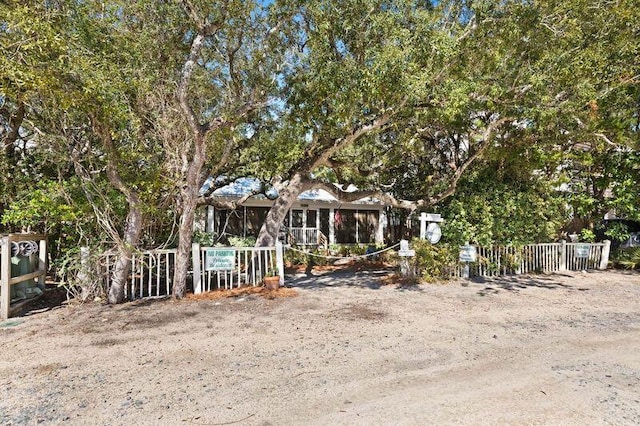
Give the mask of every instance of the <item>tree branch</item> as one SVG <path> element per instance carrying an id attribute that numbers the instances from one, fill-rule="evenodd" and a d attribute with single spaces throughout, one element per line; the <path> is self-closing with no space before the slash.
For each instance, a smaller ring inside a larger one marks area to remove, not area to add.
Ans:
<path id="1" fill-rule="evenodd" d="M 442 192 L 429 200 L 429 205 L 434 205 L 449 197 L 455 193 L 459 181 L 469 166 L 488 148 L 490 139 L 493 132 L 504 123 L 511 119 L 505 117 L 490 123 L 482 134 L 482 141 L 479 148 L 460 165 L 456 170 L 448 187 Z"/>
<path id="2" fill-rule="evenodd" d="M 307 150 L 305 157 L 311 156 L 312 160 L 309 164 L 308 170 L 305 172 L 310 172 L 317 167 L 329 164 L 331 157 L 337 152 L 343 148 L 352 144 L 367 134 L 380 130 L 389 124 L 392 117 L 407 104 L 408 98 L 405 97 L 395 109 L 386 112 L 369 124 L 360 127 L 354 130 L 349 134 L 341 138 L 335 139 L 332 144 L 326 146 L 316 153 L 311 152 L 317 147 L 312 144 Z"/>
<path id="3" fill-rule="evenodd" d="M 250 191 L 242 196 L 236 200 L 232 200 L 224 199 L 218 196 L 211 195 L 204 196 L 199 198 L 198 203 L 199 206 L 207 205 L 211 205 L 222 209 L 226 209 L 233 210 L 242 205 L 250 198 L 254 196 L 260 194 L 264 194 L 266 197 L 266 189 L 263 183 L 261 181 L 259 188 Z"/>

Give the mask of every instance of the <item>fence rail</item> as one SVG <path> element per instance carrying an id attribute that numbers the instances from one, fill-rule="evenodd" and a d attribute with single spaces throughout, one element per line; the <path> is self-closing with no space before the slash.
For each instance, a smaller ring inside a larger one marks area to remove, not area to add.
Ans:
<path id="1" fill-rule="evenodd" d="M 131 270 L 130 275 L 124 290 L 126 299 L 131 300 L 149 297 L 158 297 L 172 295 L 172 283 L 173 273 L 177 251 L 174 249 L 140 251 L 133 254 L 131 260 Z M 100 256 L 100 274 L 108 292 L 111 282 L 111 275 L 115 266 L 117 255 L 113 252 L 107 252 Z"/>
<path id="2" fill-rule="evenodd" d="M 219 289 L 229 289 L 246 285 L 256 286 L 261 284 L 264 277 L 268 275 L 279 275 L 281 284 L 283 283 L 284 273 L 282 255 L 282 248 L 279 244 L 275 247 L 226 247 L 222 248 L 210 247 L 201 247 L 194 243 L 192 256 L 193 262 L 193 276 L 194 294 Z"/>
<path id="3" fill-rule="evenodd" d="M 229 289 L 246 285 L 260 285 L 265 276 L 272 273 L 280 276 L 280 285 L 284 280 L 284 269 L 282 255 L 282 247 L 279 243 L 274 247 L 257 248 L 251 247 L 202 247 L 198 244 L 193 244 L 191 257 L 192 263 L 193 289 L 195 294 L 216 289 Z M 177 250 L 173 249 L 138 251 L 132 255 L 130 275 L 124 290 L 126 299 L 130 300 L 171 295 L 173 290 L 173 274 L 175 267 Z M 108 293 L 117 257 L 116 252 L 106 252 L 99 256 L 99 275 Z M 232 252 L 231 258 L 227 257 L 227 267 L 211 266 L 208 257 L 220 252 Z"/>
<path id="4" fill-rule="evenodd" d="M 477 253 L 477 262 L 470 264 L 470 274 L 475 276 L 488 277 L 513 274 L 523 274 L 540 272 L 547 273 L 566 271 L 574 271 L 594 269 L 606 269 L 610 250 L 610 241 L 599 243 L 569 243 L 563 242 L 526 245 L 520 247 L 508 246 L 476 247 Z M 463 268 L 459 266 L 452 271 L 452 276 L 463 277 Z"/>

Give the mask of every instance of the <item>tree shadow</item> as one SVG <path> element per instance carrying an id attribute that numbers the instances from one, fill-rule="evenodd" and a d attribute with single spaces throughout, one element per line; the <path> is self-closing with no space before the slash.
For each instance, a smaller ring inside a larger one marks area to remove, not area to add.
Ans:
<path id="1" fill-rule="evenodd" d="M 65 307 L 68 300 L 66 290 L 61 286 L 55 284 L 47 283 L 43 294 L 38 297 L 31 300 L 27 300 L 19 303 L 14 306 L 11 306 L 11 317 L 24 317 L 36 315 L 60 308 Z"/>
<path id="2" fill-rule="evenodd" d="M 539 288 L 552 290 L 557 289 L 577 289 L 575 286 L 561 283 L 556 278 L 563 275 L 553 274 L 555 275 L 544 275 L 532 276 L 534 275 L 520 276 L 512 275 L 486 278 L 484 277 L 475 277 L 470 280 L 470 285 L 479 284 L 485 287 L 477 291 L 480 296 L 492 294 L 496 294 L 503 290 L 511 292 L 518 292 L 521 290 L 529 288 Z M 584 288 L 580 288 L 577 290 L 589 290 Z"/>
<path id="3" fill-rule="evenodd" d="M 362 270 L 358 271 L 350 270 L 340 270 L 334 271 L 299 275 L 292 277 L 287 277 L 286 284 L 289 287 L 305 289 L 318 289 L 342 287 L 363 288 L 377 290 L 383 287 L 382 278 L 388 274 L 389 270 Z"/>

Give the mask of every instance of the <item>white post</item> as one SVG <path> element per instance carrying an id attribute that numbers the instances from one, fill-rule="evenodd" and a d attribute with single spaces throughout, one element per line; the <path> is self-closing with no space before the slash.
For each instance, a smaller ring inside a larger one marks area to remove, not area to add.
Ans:
<path id="1" fill-rule="evenodd" d="M 283 246 L 281 241 L 277 240 L 275 245 L 276 253 L 276 266 L 278 275 L 280 278 L 279 285 L 282 286 L 284 285 L 284 277 L 285 273 L 284 269 Z"/>
<path id="2" fill-rule="evenodd" d="M 605 240 L 602 248 L 601 257 L 599 268 L 601 270 L 606 270 L 608 266 L 608 261 L 610 253 L 610 249 L 611 241 L 609 240 Z"/>
<path id="3" fill-rule="evenodd" d="M 384 244 L 384 231 L 387 224 L 387 217 L 386 212 L 384 208 L 380 208 L 379 211 L 378 222 L 378 226 L 376 232 L 375 240 L 376 244 Z"/>
<path id="4" fill-rule="evenodd" d="M 568 268 L 567 263 L 567 245 L 565 240 L 561 240 L 560 251 L 560 260 L 559 271 L 566 271 Z"/>
<path id="5" fill-rule="evenodd" d="M 48 248 L 47 239 L 45 235 L 39 242 L 39 260 L 38 271 L 44 271 L 44 274 L 39 277 L 39 286 L 41 290 L 45 290 L 46 280 L 46 273 L 48 270 L 48 251 L 47 253 Z"/>
<path id="6" fill-rule="evenodd" d="M 427 219 L 427 214 L 424 212 L 422 212 L 419 219 L 420 221 L 420 237 L 421 241 L 426 239 Z"/>
<path id="7" fill-rule="evenodd" d="M 329 243 L 331 244 L 335 244 L 335 211 L 332 207 L 329 213 Z"/>
<path id="8" fill-rule="evenodd" d="M 1 247 L 0 264 L 1 262 L 0 269 L 0 320 L 6 320 L 9 316 L 10 294 L 10 283 L 11 265 L 10 236 L 2 236 L 0 242 Z"/>
<path id="9" fill-rule="evenodd" d="M 315 210 L 316 214 L 316 234 L 315 232 L 316 238 L 316 242 L 319 247 L 320 245 L 320 234 L 321 230 L 320 213 L 320 209 L 317 209 Z"/>
<path id="10" fill-rule="evenodd" d="M 193 278 L 194 294 L 202 293 L 202 281 L 201 272 L 200 249 L 200 244 L 196 243 L 192 243 L 192 256 Z"/>
<path id="11" fill-rule="evenodd" d="M 215 230 L 214 229 L 215 224 L 214 220 L 215 216 L 215 210 L 214 206 L 207 206 L 207 218 L 206 231 L 212 234 Z"/>
<path id="12" fill-rule="evenodd" d="M 87 300 L 89 296 L 86 290 L 90 287 L 90 277 L 89 264 L 90 252 L 88 247 L 80 247 L 80 268 L 77 277 L 77 279 L 80 284 L 82 290 L 81 297 L 82 301 Z"/>
<path id="13" fill-rule="evenodd" d="M 246 238 L 247 234 L 247 207 L 245 206 L 243 206 L 243 238 Z"/>
<path id="14" fill-rule="evenodd" d="M 359 230 L 359 213 L 357 209 L 356 209 L 354 214 L 355 224 L 355 243 L 359 244 L 360 243 Z"/>
<path id="15" fill-rule="evenodd" d="M 403 277 L 413 277 L 414 275 L 413 271 L 409 263 L 408 257 L 412 257 L 415 256 L 415 251 L 410 249 L 408 240 L 400 240 L 400 246 L 398 254 L 400 257 L 400 272 Z"/>
<path id="16" fill-rule="evenodd" d="M 307 208 L 303 208 L 302 211 L 302 237 L 303 245 L 307 245 L 307 231 L 306 233 L 307 227 L 307 222 L 306 224 L 307 218 Z"/>

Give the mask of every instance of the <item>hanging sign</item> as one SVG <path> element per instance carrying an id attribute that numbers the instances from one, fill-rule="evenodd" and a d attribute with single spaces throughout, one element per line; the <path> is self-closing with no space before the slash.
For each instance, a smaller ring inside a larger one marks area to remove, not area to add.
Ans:
<path id="1" fill-rule="evenodd" d="M 209 249 L 206 251 L 205 270 L 210 271 L 233 270 L 235 265 L 235 250 L 231 249 Z"/>

